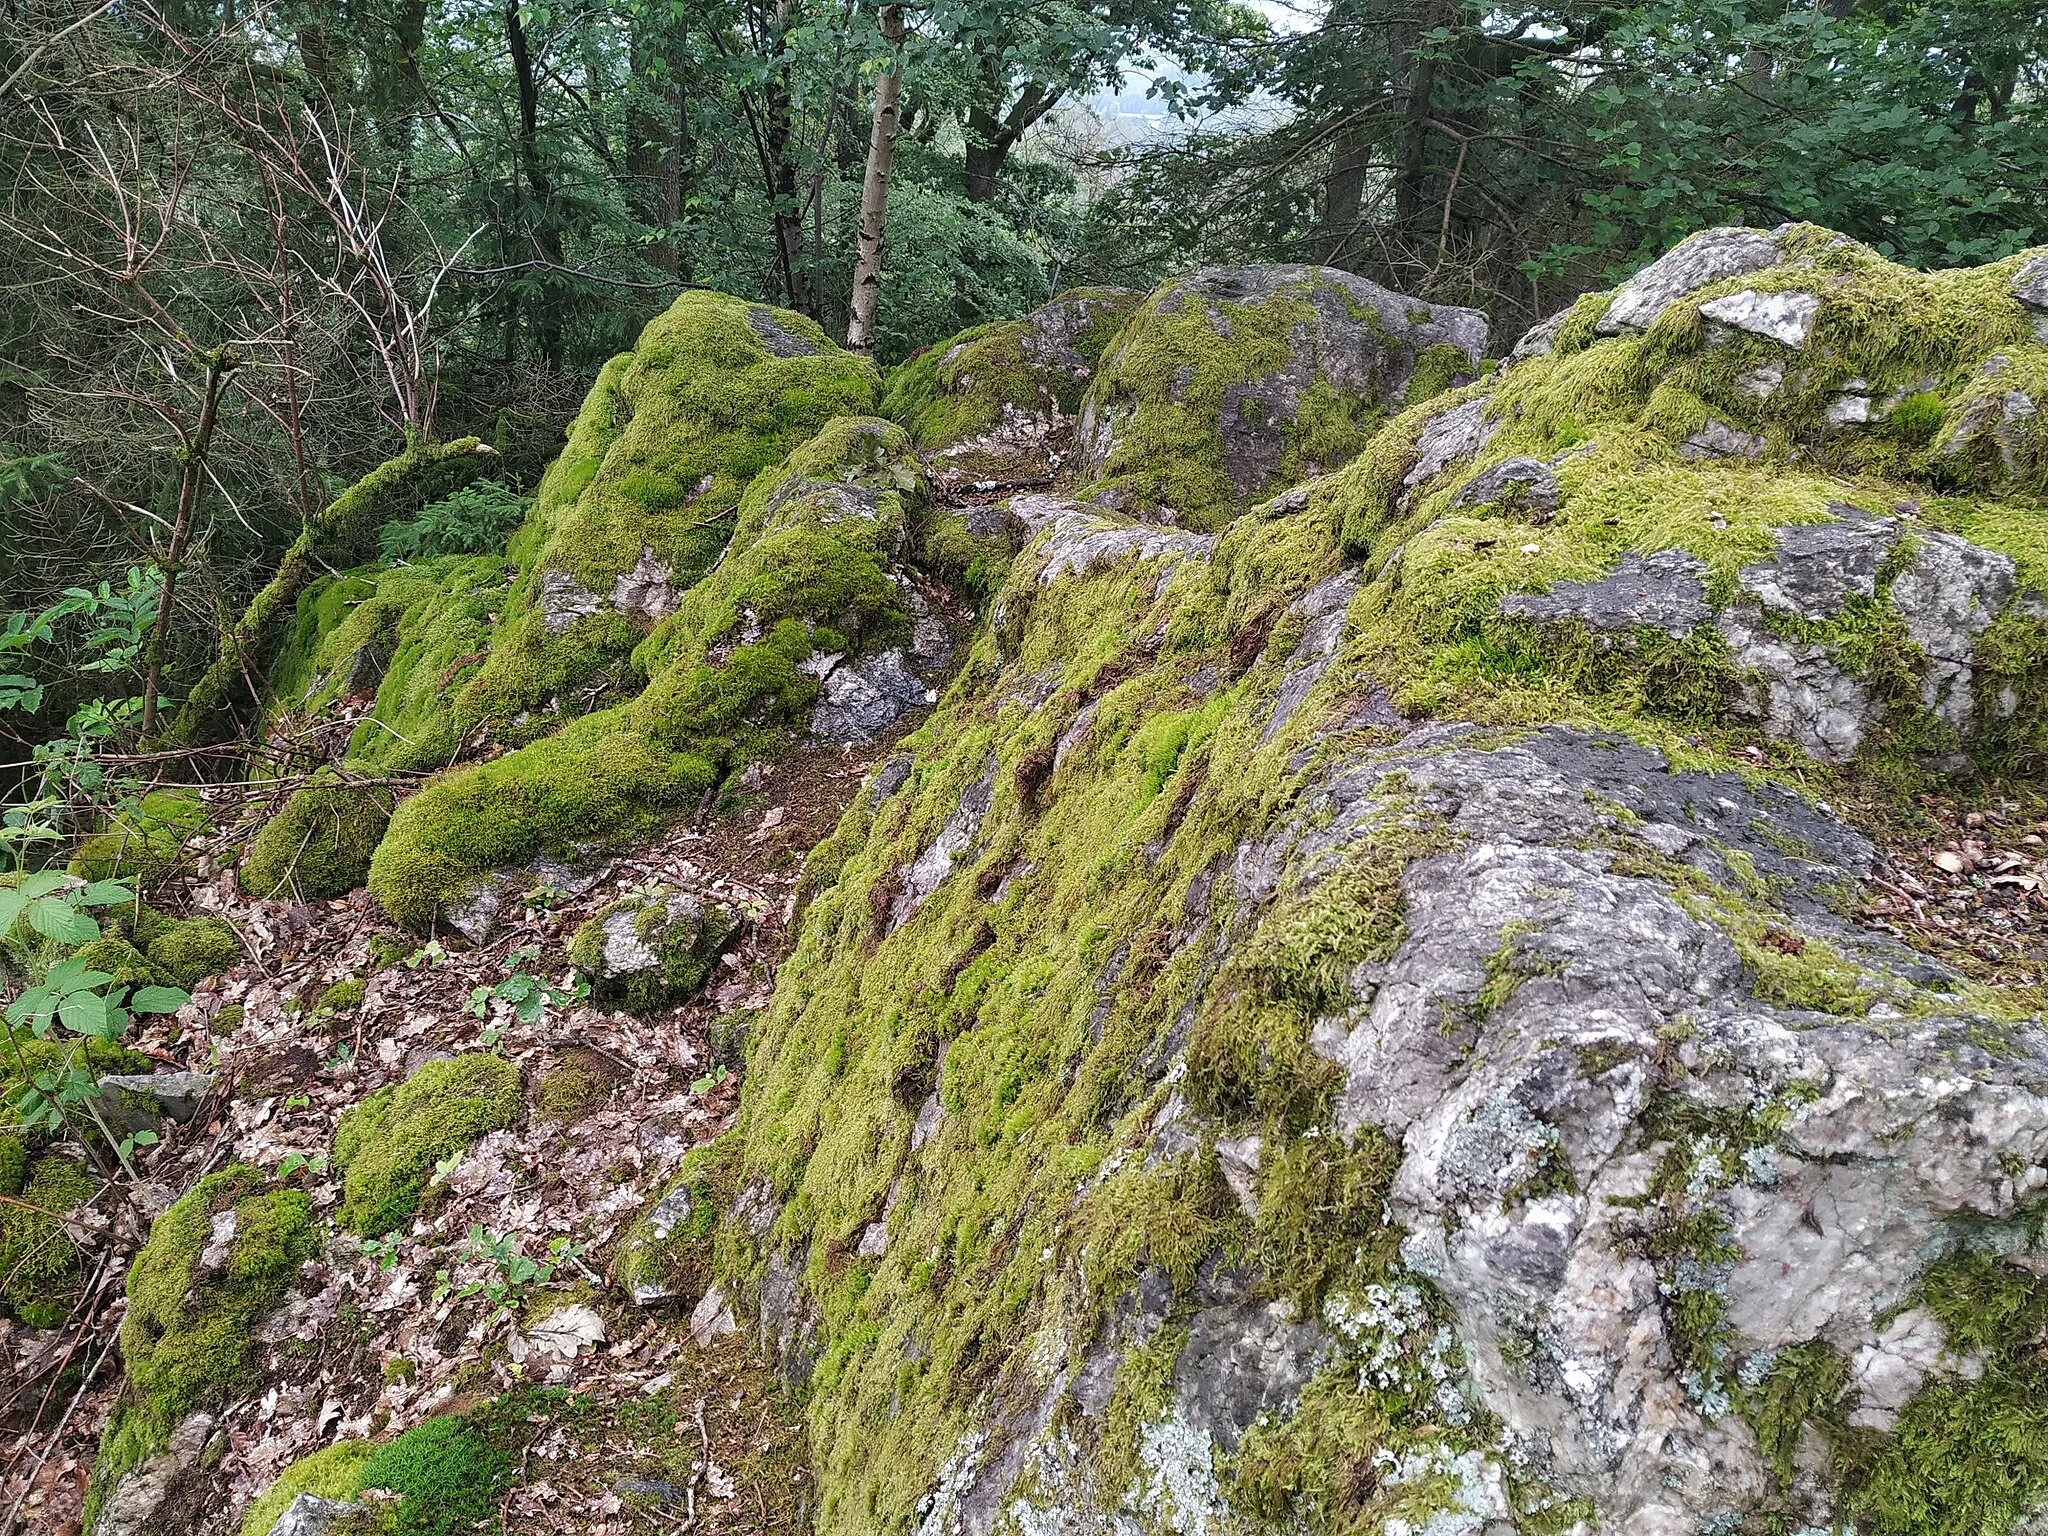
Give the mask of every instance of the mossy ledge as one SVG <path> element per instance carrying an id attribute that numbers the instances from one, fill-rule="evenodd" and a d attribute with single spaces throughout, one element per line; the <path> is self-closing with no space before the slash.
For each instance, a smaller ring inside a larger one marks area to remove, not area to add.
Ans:
<path id="1" fill-rule="evenodd" d="M 488 1052 L 475 1052 L 425 1063 L 403 1082 L 376 1090 L 341 1116 L 333 1144 L 333 1163 L 344 1175 L 344 1199 L 336 1219 L 342 1227 L 365 1237 L 382 1237 L 403 1225 L 415 1211 L 438 1161 L 464 1151 L 485 1133 L 515 1125 L 524 1110 L 519 1068 Z"/>

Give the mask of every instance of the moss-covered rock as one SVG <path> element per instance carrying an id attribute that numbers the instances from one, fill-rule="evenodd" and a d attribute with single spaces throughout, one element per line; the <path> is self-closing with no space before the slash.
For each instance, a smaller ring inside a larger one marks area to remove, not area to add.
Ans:
<path id="1" fill-rule="evenodd" d="M 88 880 L 135 879 L 149 885 L 177 868 L 186 842 L 205 824 L 206 811 L 195 789 L 173 788 L 151 791 L 132 806 L 111 811 L 97 830 L 81 838 L 67 867 L 70 873 Z"/>
<path id="2" fill-rule="evenodd" d="M 635 1304 L 643 1306 L 672 1302 L 694 1307 L 714 1276 L 714 1241 L 721 1211 L 729 1206 L 736 1191 L 730 1180 L 737 1167 L 737 1144 L 728 1138 L 690 1152 L 676 1177 L 636 1219 L 621 1242 L 612 1265 L 613 1278 Z"/>
<path id="3" fill-rule="evenodd" d="M 264 824 L 252 842 L 239 872 L 243 890 L 258 898 L 324 899 L 343 895 L 365 883 L 373 855 L 386 831 L 395 798 L 387 787 L 353 785 L 334 773 L 321 773 L 293 793 L 281 809 Z"/>
<path id="4" fill-rule="evenodd" d="M 686 293 L 645 328 L 633 351 L 611 361 L 600 374 L 509 553 L 521 572 L 488 659 L 457 700 L 457 718 L 516 741 L 538 734 L 535 724 L 632 696 L 638 684 L 628 659 L 649 628 L 674 612 L 680 596 L 711 566 L 732 535 L 734 514 L 750 479 L 780 461 L 834 416 L 872 410 L 878 383 L 871 365 L 835 347 L 813 321 L 709 290 Z"/>
<path id="5" fill-rule="evenodd" d="M 1933 1532 L 2039 1501 L 2019 1338 L 2037 1339 L 2038 1189 L 2048 1178 L 2048 1051 L 2032 996 L 1974 982 L 1854 920 L 1867 847 L 1818 797 L 1929 788 L 1944 772 L 2006 771 L 2039 729 L 2041 651 L 2024 640 L 2048 587 L 2037 511 L 1943 467 L 1924 394 L 1950 400 L 2030 326 L 2004 268 L 1916 275 L 1812 230 L 1728 241 L 1756 258 L 1738 270 L 1664 281 L 1580 305 L 1506 372 L 1402 409 L 1345 468 L 1206 535 L 1129 523 L 1046 497 L 1016 512 L 1035 521 L 949 694 L 809 860 L 802 930 L 749 1040 L 745 1093 L 710 1237 L 716 1281 L 807 1395 L 823 1528 L 879 1533 L 1000 1508 L 1006 1520 L 1140 1529 L 1561 1528 L 1621 1519 Z M 1868 707 L 1846 751 L 1797 694 L 1840 677 Z M 1943 1254 L 2000 1266 L 1966 1300 Z"/>
<path id="6" fill-rule="evenodd" d="M 61 1326 L 80 1301 L 89 1266 L 77 1243 L 64 1229 L 62 1217 L 94 1194 L 100 1184 L 79 1161 L 52 1153 L 29 1161 L 19 1137 L 0 1136 L 8 1151 L 0 1153 L 0 1191 L 9 1198 L 0 1205 L 0 1301 L 11 1315 L 32 1328 Z"/>
<path id="7" fill-rule="evenodd" d="M 442 444 L 416 444 L 358 480 L 307 523 L 273 575 L 223 641 L 220 654 L 192 690 L 173 724 L 171 736 L 194 745 L 226 739 L 238 726 L 260 720 L 275 701 L 255 680 L 266 678 L 298 610 L 301 593 L 326 572 L 351 569 L 376 556 L 376 531 L 386 522 L 406 518 L 454 490 L 494 472 L 497 453 L 473 437 Z"/>
<path id="8" fill-rule="evenodd" d="M 847 417 L 828 425 L 775 469 L 757 477 L 737 506 L 734 542 L 716 568 L 690 589 L 633 654 L 651 681 L 633 702 L 575 720 L 548 737 L 491 762 L 448 772 L 400 806 L 373 863 L 369 886 L 393 920 L 422 934 L 454 910 L 492 904 L 497 872 L 529 868 L 537 858 L 575 864 L 625 844 L 690 806 L 730 772 L 808 735 L 848 743 L 865 741 L 926 700 L 927 689 L 951 650 L 950 635 L 903 572 L 923 503 L 923 477 L 904 431 L 874 418 Z"/>
<path id="9" fill-rule="evenodd" d="M 346 977 L 324 988 L 313 1003 L 314 1011 L 335 1014 L 351 1013 L 361 1006 L 367 994 L 367 981 L 360 977 Z"/>
<path id="10" fill-rule="evenodd" d="M 1078 476 L 1095 498 L 1122 512 L 1211 530 L 1269 492 L 1347 463 L 1389 413 L 1477 374 L 1488 327 L 1478 311 L 1419 303 L 1336 269 L 1276 266 L 1203 270 L 1173 281 L 1149 297 L 1119 332 L 1086 396 L 1076 440 Z"/>
<path id="11" fill-rule="evenodd" d="M 206 978 L 223 973 L 242 960 L 241 944 L 232 926 L 222 919 L 205 915 L 160 924 L 146 941 L 145 950 L 148 960 L 178 986 L 188 988 Z"/>
<path id="12" fill-rule="evenodd" d="M 272 698 L 279 704 L 314 716 L 338 698 L 373 693 L 372 707 L 351 733 L 346 749 L 349 760 L 385 772 L 439 768 L 454 756 L 458 740 L 457 715 L 450 703 L 481 668 L 496 635 L 496 621 L 507 600 L 508 567 L 501 558 L 449 556 L 384 570 L 361 571 L 314 581 L 302 592 L 272 675 Z"/>
<path id="13" fill-rule="evenodd" d="M 891 371 L 879 413 L 905 427 L 924 456 L 935 486 L 948 491 L 988 485 L 1010 487 L 1052 479 L 1071 454 L 1075 419 L 1104 350 L 1144 295 L 1122 288 L 1073 289 L 1020 319 L 983 324 L 921 352 Z"/>
<path id="14" fill-rule="evenodd" d="M 345 1113 L 337 1126 L 332 1161 L 344 1174 L 344 1200 L 336 1219 L 347 1229 L 367 1237 L 380 1237 L 400 1227 L 417 1207 L 424 1187 L 437 1162 L 468 1147 L 484 1134 L 516 1124 L 522 1111 L 521 1079 L 517 1067 L 494 1054 L 478 1052 L 426 1063 L 402 1083 L 377 1090 Z"/>
<path id="15" fill-rule="evenodd" d="M 115 985 L 130 987 L 170 984 L 168 973 L 132 944 L 118 936 L 108 935 L 84 944 L 74 951 L 74 957 L 85 962 L 88 969 L 112 975 Z"/>
<path id="16" fill-rule="evenodd" d="M 248 1385 L 259 1358 L 258 1324 L 275 1307 L 319 1243 L 308 1196 L 303 1191 L 269 1188 L 261 1171 L 238 1164 L 204 1179 L 153 1222 L 149 1240 L 133 1262 L 127 1280 L 128 1309 L 119 1334 L 125 1385 L 102 1437 L 86 1514 L 90 1529 L 104 1504 L 120 1498 L 120 1486 L 129 1473 L 170 1448 L 174 1432 L 193 1413 L 220 1407 L 231 1394 Z"/>
<path id="17" fill-rule="evenodd" d="M 269 1536 L 279 1517 L 302 1493 L 344 1504 L 360 1490 L 361 1471 L 378 1448 L 366 1441 L 341 1440 L 294 1462 L 272 1486 L 250 1503 L 241 1522 L 241 1536 Z M 344 1529 L 333 1536 L 351 1536 Z"/>
<path id="18" fill-rule="evenodd" d="M 599 1001 L 620 1002 L 634 1012 L 650 1012 L 687 1001 L 700 989 L 726 945 L 738 931 L 739 917 L 722 905 L 681 890 L 658 889 L 630 894 L 606 906 L 578 930 L 569 949 L 571 962 L 592 982 L 593 994 Z"/>

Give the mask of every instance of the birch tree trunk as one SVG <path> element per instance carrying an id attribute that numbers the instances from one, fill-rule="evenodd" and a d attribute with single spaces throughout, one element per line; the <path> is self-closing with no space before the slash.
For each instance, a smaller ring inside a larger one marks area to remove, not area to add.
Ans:
<path id="1" fill-rule="evenodd" d="M 880 11 L 880 28 L 893 53 L 890 68 L 876 79 L 872 127 L 862 193 L 847 342 L 849 350 L 871 356 L 874 351 L 888 191 L 899 128 L 901 88 L 901 50 L 904 34 L 902 6 L 888 3 Z"/>

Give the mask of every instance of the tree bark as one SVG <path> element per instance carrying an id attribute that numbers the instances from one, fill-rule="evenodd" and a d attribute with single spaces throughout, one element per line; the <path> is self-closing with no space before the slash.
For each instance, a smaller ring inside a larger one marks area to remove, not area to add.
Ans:
<path id="1" fill-rule="evenodd" d="M 225 347 L 208 355 L 200 410 L 191 437 L 182 445 L 179 487 L 171 535 L 160 566 L 162 579 L 157 610 L 146 647 L 146 663 L 140 731 L 145 740 L 154 736 L 158 728 L 158 700 L 178 576 L 186 549 L 227 376 L 239 362 Z"/>
<path id="2" fill-rule="evenodd" d="M 872 127 L 863 185 L 847 341 L 848 349 L 871 357 L 874 350 L 889 186 L 900 122 L 901 54 L 904 32 L 902 6 L 886 3 L 880 10 L 880 28 L 893 53 L 888 70 L 877 77 L 874 94 Z"/>
<path id="3" fill-rule="evenodd" d="M 1015 102 L 1001 116 L 989 105 L 977 104 L 970 108 L 966 125 L 963 187 L 969 202 L 990 201 L 1007 158 L 1025 132 L 1046 116 L 1064 98 L 1064 90 L 1032 81 L 1026 83 Z"/>
<path id="4" fill-rule="evenodd" d="M 507 43 L 514 68 L 519 116 L 517 157 L 533 207 L 531 234 L 541 260 L 559 268 L 563 261 L 563 252 L 554 216 L 551 178 L 542 162 L 538 141 L 538 99 L 537 76 L 518 0 L 507 0 L 504 13 Z M 561 327 L 549 304 L 542 303 L 537 320 L 543 359 L 549 372 L 558 372 L 562 361 Z"/>
<path id="5" fill-rule="evenodd" d="M 1336 139 L 1330 171 L 1325 180 L 1323 228 L 1317 258 L 1326 265 L 1340 265 L 1355 238 L 1362 209 L 1371 149 L 1370 138 L 1362 125 L 1344 128 Z"/>

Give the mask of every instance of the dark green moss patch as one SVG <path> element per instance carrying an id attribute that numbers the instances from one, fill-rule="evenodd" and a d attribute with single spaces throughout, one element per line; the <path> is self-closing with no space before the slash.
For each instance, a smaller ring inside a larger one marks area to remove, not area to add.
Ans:
<path id="1" fill-rule="evenodd" d="M 325 773 L 297 790 L 257 834 L 240 869 L 242 889 L 258 898 L 324 899 L 343 895 L 365 883 L 375 851 L 389 822 L 394 798 L 388 789 L 352 785 Z"/>

